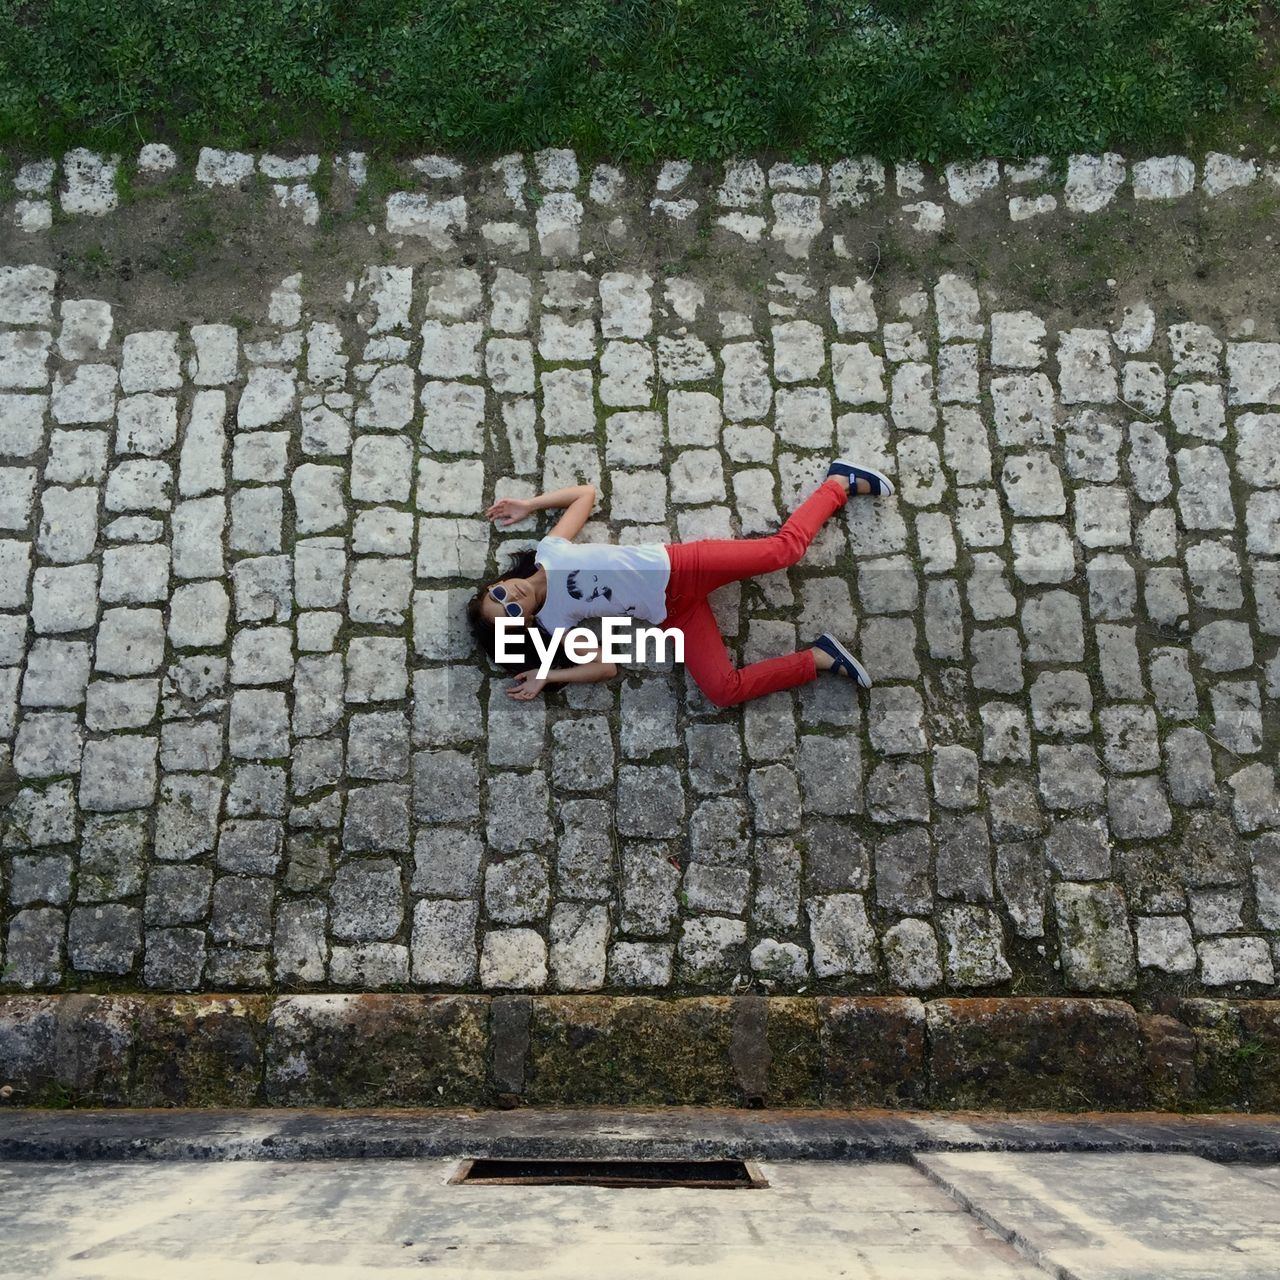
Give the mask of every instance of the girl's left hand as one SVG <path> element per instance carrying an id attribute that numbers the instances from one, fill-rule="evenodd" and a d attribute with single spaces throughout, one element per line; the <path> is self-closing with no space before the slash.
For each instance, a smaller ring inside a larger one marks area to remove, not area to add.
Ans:
<path id="1" fill-rule="evenodd" d="M 500 520 L 507 526 L 523 520 L 530 516 L 535 509 L 529 500 L 514 498 L 501 498 L 488 508 L 485 514 L 496 523 Z"/>
<path id="2" fill-rule="evenodd" d="M 546 679 L 539 679 L 533 671 L 524 671 L 515 676 L 513 684 L 507 687 L 506 691 L 509 697 L 519 700 L 531 700 L 536 697 L 547 683 Z"/>

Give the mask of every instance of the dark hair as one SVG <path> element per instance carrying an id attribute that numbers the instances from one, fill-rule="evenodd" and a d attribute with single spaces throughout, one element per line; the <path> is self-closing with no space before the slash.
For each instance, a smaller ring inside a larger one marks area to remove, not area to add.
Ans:
<path id="1" fill-rule="evenodd" d="M 487 655 L 491 662 L 514 675 L 539 666 L 539 658 L 531 637 L 526 636 L 522 643 L 523 655 L 519 662 L 499 663 L 496 654 L 497 631 L 493 623 L 483 615 L 483 608 L 491 583 L 480 587 L 467 605 L 467 618 L 473 635 L 478 645 Z M 536 572 L 537 566 L 533 549 L 525 549 L 511 555 L 505 577 L 529 578 Z M 551 664 L 553 669 L 571 665 L 561 649 L 556 653 Z M 538 625 L 535 620 L 527 619 L 527 627 L 531 630 Z M 515 642 L 508 636 L 508 647 Z"/>

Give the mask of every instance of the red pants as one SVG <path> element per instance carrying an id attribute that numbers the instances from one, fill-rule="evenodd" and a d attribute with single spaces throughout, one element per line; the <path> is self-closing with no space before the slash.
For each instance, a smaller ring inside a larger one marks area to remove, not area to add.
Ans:
<path id="1" fill-rule="evenodd" d="M 685 666 L 694 681 L 713 704 L 728 706 L 815 680 L 818 671 L 810 649 L 757 662 L 735 670 L 707 599 L 708 593 L 727 583 L 775 571 L 799 562 L 823 522 L 847 501 L 848 491 L 839 479 L 827 479 L 786 521 L 777 534 L 749 539 L 708 539 L 666 546 L 672 569 L 666 591 L 667 615 L 662 625 L 683 632 Z"/>

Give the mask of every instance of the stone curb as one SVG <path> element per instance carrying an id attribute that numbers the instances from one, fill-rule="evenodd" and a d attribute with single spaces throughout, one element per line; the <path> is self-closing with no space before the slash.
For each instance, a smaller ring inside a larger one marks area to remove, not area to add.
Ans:
<path id="1" fill-rule="evenodd" d="M 17 1106 L 249 1107 L 674 1106 L 1110 1110 L 1280 1110 L 1280 1001 L 1173 999 L 1158 1011 L 1141 1012 L 1121 1000 L 1068 998 L 918 999 L 893 997 L 708 997 L 673 999 L 591 996 L 520 997 L 323 994 L 282 996 L 0 996 L 0 1086 Z"/>
<path id="2" fill-rule="evenodd" d="M 1162 1112 L 1086 1114 L 1036 1113 L 701 1109 L 622 1110 L 601 1108 L 490 1110 L 378 1110 L 249 1110 L 9 1110 L 0 1131 L 0 1161 L 270 1161 L 469 1158 L 654 1159 L 740 1158 L 744 1159 L 903 1162 L 922 1152 L 1056 1152 L 1189 1154 L 1216 1161 L 1272 1163 L 1280 1159 L 1280 1116 L 1184 1115 Z"/>

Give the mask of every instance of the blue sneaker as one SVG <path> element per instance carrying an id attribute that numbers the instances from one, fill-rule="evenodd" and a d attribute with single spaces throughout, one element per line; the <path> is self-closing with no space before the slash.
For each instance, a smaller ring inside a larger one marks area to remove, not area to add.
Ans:
<path id="1" fill-rule="evenodd" d="M 857 494 L 855 485 L 858 479 L 866 481 L 870 487 L 870 496 L 889 496 L 895 492 L 894 486 L 889 478 L 878 470 L 856 464 L 845 458 L 838 458 L 829 465 L 827 477 L 839 476 L 847 478 L 850 484 L 851 496 L 865 496 Z"/>
<path id="2" fill-rule="evenodd" d="M 836 673 L 852 679 L 862 688 L 869 688 L 873 685 L 870 675 L 859 661 L 834 637 L 829 633 L 823 633 L 813 642 L 813 646 L 833 658 L 834 664 L 831 670 Z"/>

